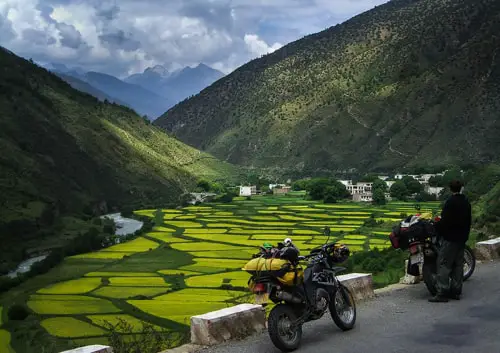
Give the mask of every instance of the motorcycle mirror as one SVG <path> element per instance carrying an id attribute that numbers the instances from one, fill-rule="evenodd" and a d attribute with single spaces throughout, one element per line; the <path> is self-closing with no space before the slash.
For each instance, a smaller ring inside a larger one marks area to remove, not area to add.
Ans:
<path id="1" fill-rule="evenodd" d="M 329 227 L 325 227 L 324 230 L 324 235 L 329 236 L 330 234 L 330 229 Z"/>

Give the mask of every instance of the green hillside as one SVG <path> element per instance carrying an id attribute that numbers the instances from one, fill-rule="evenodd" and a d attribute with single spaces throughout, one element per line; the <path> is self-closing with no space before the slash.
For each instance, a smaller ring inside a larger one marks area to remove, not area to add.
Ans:
<path id="1" fill-rule="evenodd" d="M 235 171 L 233 167 L 182 143 L 153 126 L 130 110 L 116 105 L 102 103 L 90 96 L 76 91 L 58 77 L 0 47 L 0 186 L 0 238 L 2 261 L 15 250 L 40 245 L 44 237 L 50 239 L 54 233 L 61 232 L 64 225 L 57 225 L 57 230 L 51 228 L 61 216 L 74 216 L 98 214 L 126 207 L 135 207 L 176 204 L 180 194 L 192 187 L 198 178 L 217 180 L 230 180 Z"/>
<path id="2" fill-rule="evenodd" d="M 344 23 L 294 42 L 271 54 L 246 64 L 192 98 L 180 103 L 157 120 L 155 124 L 171 131 L 184 142 L 212 153 L 219 158 L 246 166 L 277 167 L 287 171 L 293 169 L 305 175 L 321 170 L 344 170 L 350 168 L 366 170 L 390 170 L 395 167 L 410 166 L 439 166 L 451 163 L 483 164 L 498 159 L 500 126 L 499 118 L 500 100 L 500 2 L 493 0 L 393 0 Z"/>

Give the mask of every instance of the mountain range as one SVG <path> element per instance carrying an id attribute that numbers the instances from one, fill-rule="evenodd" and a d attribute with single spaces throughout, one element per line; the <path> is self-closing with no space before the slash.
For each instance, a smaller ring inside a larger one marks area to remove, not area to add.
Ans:
<path id="1" fill-rule="evenodd" d="M 146 116 L 151 120 L 161 115 L 175 104 L 197 93 L 223 76 L 224 74 L 203 64 L 197 66 L 193 68 L 189 67 L 170 72 L 163 66 L 157 66 L 146 69 L 143 73 L 131 75 L 123 80 L 108 74 L 97 72 L 87 72 L 83 69 L 78 67 L 70 68 L 63 64 L 57 63 L 52 63 L 43 66 L 70 84 L 73 88 L 92 95 L 102 101 L 107 100 L 133 109 L 138 113 Z"/>
<path id="2" fill-rule="evenodd" d="M 353 168 L 366 171 L 389 170 L 405 166 L 444 166 L 455 163 L 484 164 L 498 159 L 500 151 L 500 35 L 500 2 L 496 0 L 447 0 L 393 0 L 319 33 L 309 35 L 261 58 L 249 62 L 193 97 L 173 107 L 154 123 L 171 132 L 184 142 L 209 152 L 224 160 L 241 165 L 266 168 L 303 175 L 309 175 Z"/>
<path id="3" fill-rule="evenodd" d="M 180 195 L 194 188 L 199 179 L 226 181 L 236 175 L 234 167 L 186 145 L 157 128 L 128 108 L 108 102 L 101 102 L 90 95 L 77 91 L 59 77 L 40 67 L 31 63 L 0 47 L 0 148 L 0 255 L 0 265 L 13 251 L 31 247 L 43 247 L 60 246 L 60 241 L 50 227 L 40 227 L 48 209 L 49 219 L 72 216 L 79 217 L 96 209 L 100 210 L 127 207 L 151 207 L 168 204 L 178 205 Z M 85 77 L 91 81 L 93 75 L 89 73 Z M 64 229 L 65 225 L 57 224 Z"/>

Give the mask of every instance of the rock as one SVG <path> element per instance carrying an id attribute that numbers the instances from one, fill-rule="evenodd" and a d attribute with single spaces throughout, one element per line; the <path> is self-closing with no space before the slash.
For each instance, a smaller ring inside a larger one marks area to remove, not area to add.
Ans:
<path id="1" fill-rule="evenodd" d="M 82 347 L 76 349 L 70 350 L 65 351 L 60 353 L 112 353 L 113 351 L 112 347 L 101 345 L 92 345 L 88 346 Z"/>
<path id="2" fill-rule="evenodd" d="M 364 300 L 371 298 L 375 296 L 373 288 L 372 274 L 356 273 L 349 274 L 338 276 L 339 281 L 347 287 L 352 293 L 356 301 Z"/>
<path id="3" fill-rule="evenodd" d="M 476 243 L 475 254 L 476 258 L 480 260 L 492 260 L 500 258 L 500 238 L 495 238 L 497 239 L 493 239 Z"/>
<path id="4" fill-rule="evenodd" d="M 261 331 L 265 329 L 266 321 L 265 310 L 261 305 L 245 304 L 235 306 L 201 315 L 191 317 L 191 343 L 197 345 L 202 345 L 209 346 L 218 344 L 231 339 L 241 339 Z"/>

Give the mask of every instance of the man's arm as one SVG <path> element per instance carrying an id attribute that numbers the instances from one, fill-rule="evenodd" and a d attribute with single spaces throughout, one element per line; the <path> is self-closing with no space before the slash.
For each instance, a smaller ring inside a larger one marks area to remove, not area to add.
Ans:
<path id="1" fill-rule="evenodd" d="M 437 227 L 438 233 L 445 234 L 449 228 L 452 221 L 453 221 L 453 217 L 452 204 L 449 198 L 445 203 L 442 210 L 441 215 L 441 220 L 437 223 L 438 227 L 438 229 Z"/>

